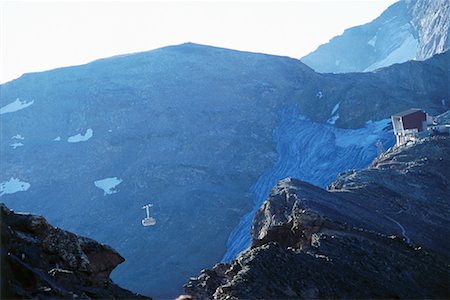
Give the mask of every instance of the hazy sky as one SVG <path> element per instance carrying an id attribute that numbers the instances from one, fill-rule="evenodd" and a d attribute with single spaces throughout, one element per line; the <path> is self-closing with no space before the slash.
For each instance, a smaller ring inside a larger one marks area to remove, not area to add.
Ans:
<path id="1" fill-rule="evenodd" d="M 395 0 L 363 0 L 343 1 L 339 0 L 281 1 L 220 1 L 216 0 L 202 1 L 86 1 L 1 1 L 1 39 L 0 82 L 5 82 L 18 77 L 24 73 L 47 70 L 58 67 L 82 64 L 96 59 L 120 54 L 143 51 L 186 42 L 192 42 L 240 50 L 288 56 L 298 58 L 310 52 L 334 36 L 342 33 L 345 28 L 366 23 L 375 18 Z"/>

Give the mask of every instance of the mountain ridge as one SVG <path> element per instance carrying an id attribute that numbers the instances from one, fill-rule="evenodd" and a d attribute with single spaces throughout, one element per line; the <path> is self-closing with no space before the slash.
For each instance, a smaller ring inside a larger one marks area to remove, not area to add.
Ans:
<path id="1" fill-rule="evenodd" d="M 304 56 L 300 59 L 318 72 L 346 73 L 351 72 L 368 72 L 397 63 L 401 63 L 410 60 L 425 60 L 437 54 L 447 51 L 450 47 L 449 29 L 450 25 L 450 4 L 444 0 L 402 0 L 389 6 L 379 17 L 368 23 L 346 29 L 343 34 L 332 38 L 329 42 L 319 46 L 316 50 Z"/>
<path id="2" fill-rule="evenodd" d="M 450 138 L 446 136 L 437 136 L 399 147 L 393 147 L 374 161 L 369 169 L 345 171 L 325 190 L 305 182 L 289 178 L 280 181 L 260 208 L 253 221 L 252 232 L 252 246 L 230 263 L 219 263 L 211 269 L 202 270 L 198 277 L 192 277 L 185 285 L 185 292 L 198 299 L 245 299 L 251 297 L 278 299 L 319 298 L 438 298 L 447 297 L 448 259 L 449 248 L 446 239 L 449 233 L 448 194 L 450 190 L 449 173 L 450 160 L 447 154 L 450 147 Z"/>
<path id="3" fill-rule="evenodd" d="M 445 111 L 441 99 L 449 99 L 446 72 L 448 52 L 424 62 L 414 62 L 369 74 L 317 74 L 298 60 L 187 44 L 76 67 L 29 75 L 1 86 L 0 107 L 13 103 L 18 110 L 2 114 L 1 143 L 2 165 L 0 183 L 2 201 L 16 210 L 30 210 L 46 216 L 51 223 L 111 245 L 127 259 L 112 274 L 113 280 L 126 288 L 158 298 L 172 298 L 187 278 L 201 268 L 215 263 L 239 241 L 229 239 L 230 235 L 281 177 L 295 176 L 323 187 L 330 183 L 329 178 L 344 170 L 367 166 L 376 154 L 375 141 L 380 138 L 386 148 L 393 144 L 393 136 L 384 129 L 389 113 L 419 105 L 431 113 Z M 153 215 L 157 222 L 153 227 L 145 228 L 140 224 L 145 213 L 140 207 L 153 202 Z M 102 188 L 93 183 L 106 181 L 116 185 Z M 285 128 L 292 128 L 292 136 L 282 133 Z"/>

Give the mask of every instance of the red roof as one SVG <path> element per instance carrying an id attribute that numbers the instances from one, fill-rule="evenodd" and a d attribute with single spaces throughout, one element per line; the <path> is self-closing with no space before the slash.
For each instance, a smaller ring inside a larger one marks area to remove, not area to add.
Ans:
<path id="1" fill-rule="evenodd" d="M 410 108 L 410 109 L 403 111 L 399 113 L 393 115 L 393 117 L 402 117 L 415 113 L 419 111 L 422 112 L 422 110 L 417 108 Z"/>
<path id="2" fill-rule="evenodd" d="M 423 126 L 423 122 L 425 122 L 427 118 L 427 116 L 425 112 L 424 112 L 420 109 L 410 109 L 403 112 L 397 114 L 392 117 L 397 117 L 402 119 L 403 130 L 404 129 L 417 129 L 418 131 L 422 131 L 424 130 Z"/>

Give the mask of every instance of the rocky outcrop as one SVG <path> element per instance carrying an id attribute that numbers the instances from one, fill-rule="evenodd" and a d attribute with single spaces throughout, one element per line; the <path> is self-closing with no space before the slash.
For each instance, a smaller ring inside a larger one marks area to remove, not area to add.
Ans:
<path id="1" fill-rule="evenodd" d="M 412 16 L 411 23 L 414 27 L 417 33 L 419 43 L 417 48 L 416 59 L 423 60 L 429 58 L 437 53 L 442 53 L 450 48 L 450 2 L 446 0 L 405 0 L 406 3 L 411 16 Z"/>
<path id="2" fill-rule="evenodd" d="M 282 299 L 307 298 L 447 298 L 449 294 L 447 286 L 450 247 L 446 239 L 450 232 L 450 219 L 448 197 L 450 190 L 450 136 L 428 137 L 416 143 L 391 149 L 374 161 L 371 167 L 365 170 L 342 173 L 327 191 L 304 182 L 290 178 L 280 181 L 255 216 L 252 229 L 252 247 L 242 253 L 230 264 L 218 264 L 211 270 L 202 270 L 200 277 L 193 277 L 185 286 L 185 292 L 199 299 L 237 299 L 260 298 Z"/>
<path id="3" fill-rule="evenodd" d="M 369 120 L 378 120 L 390 117 L 394 113 L 413 107 L 421 107 L 430 114 L 435 115 L 442 113 L 450 108 L 450 92 L 447 88 L 450 84 L 450 50 L 444 53 L 435 55 L 430 59 L 423 61 L 410 61 L 377 70 L 373 72 L 340 74 L 318 74 L 317 78 L 312 77 L 308 79 L 308 86 L 299 99 L 301 113 L 316 122 L 330 122 L 341 128 L 354 128 L 362 126 Z M 379 97 L 384 93 L 388 93 L 389 97 Z"/>
<path id="4" fill-rule="evenodd" d="M 357 171 L 351 170 L 339 176 L 335 182 L 330 185 L 330 191 L 336 191 L 348 198 L 352 198 L 354 192 L 366 208 L 372 211 L 381 212 L 400 229 L 397 234 L 401 235 L 415 244 L 424 245 L 445 253 L 450 253 L 450 246 L 446 237 L 450 223 L 450 205 L 448 198 L 450 191 L 450 159 L 448 155 L 450 147 L 450 140 L 448 136 L 427 138 L 415 143 L 393 148 L 374 161 L 369 169 Z"/>
<path id="5" fill-rule="evenodd" d="M 447 295 L 446 284 L 447 272 L 444 261 L 432 254 L 419 249 L 406 246 L 402 241 L 394 237 L 381 236 L 360 230 L 354 230 L 330 226 L 324 228 L 317 234 L 313 236 L 313 244 L 301 250 L 283 247 L 276 243 L 268 243 L 245 252 L 230 264 L 218 264 L 211 270 L 204 270 L 198 278 L 192 278 L 185 286 L 185 290 L 197 299 L 301 299 L 374 298 L 442 298 Z"/>
<path id="6" fill-rule="evenodd" d="M 445 0 L 402 0 L 392 5 L 377 18 L 366 24 L 346 29 L 343 34 L 333 38 L 327 43 L 320 46 L 313 52 L 305 56 L 300 60 L 318 72 L 327 72 L 340 73 L 369 71 L 414 59 L 421 60 L 427 59 L 436 54 L 446 52 L 450 47 L 450 3 Z"/>
<path id="7" fill-rule="evenodd" d="M 1 214 L 1 299 L 42 298 L 108 298 L 149 299 L 121 288 L 112 282 L 109 277 L 112 270 L 125 260 L 115 250 L 106 245 L 101 244 L 91 239 L 79 236 L 52 226 L 42 217 L 29 214 L 16 213 L 8 209 L 4 204 L 0 204 Z"/>

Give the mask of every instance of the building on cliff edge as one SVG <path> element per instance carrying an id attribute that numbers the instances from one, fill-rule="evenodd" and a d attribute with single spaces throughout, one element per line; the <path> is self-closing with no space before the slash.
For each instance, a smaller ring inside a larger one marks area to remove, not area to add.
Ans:
<path id="1" fill-rule="evenodd" d="M 391 116 L 393 126 L 394 134 L 396 138 L 396 146 L 399 146 L 411 141 L 413 142 L 420 138 L 422 138 L 431 134 L 448 134 L 449 130 L 448 124 L 437 124 L 432 116 L 429 115 L 421 109 L 412 108 Z"/>

